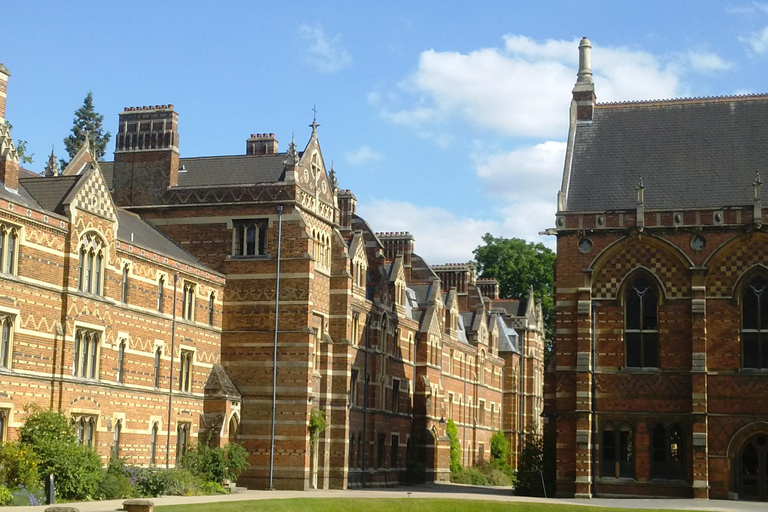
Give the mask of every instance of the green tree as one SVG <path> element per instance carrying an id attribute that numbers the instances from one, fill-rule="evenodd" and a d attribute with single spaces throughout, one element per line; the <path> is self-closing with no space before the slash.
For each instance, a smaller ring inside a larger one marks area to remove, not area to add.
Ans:
<path id="1" fill-rule="evenodd" d="M 510 444 L 504 435 L 502 431 L 498 430 L 492 437 L 490 441 L 491 459 L 491 465 L 498 468 L 508 465 L 509 459 Z"/>
<path id="2" fill-rule="evenodd" d="M 522 496 L 544 496 L 544 489 L 542 484 L 543 458 L 544 448 L 542 438 L 534 438 L 526 441 L 523 447 L 517 469 L 517 480 L 515 486 L 515 494 Z"/>
<path id="3" fill-rule="evenodd" d="M 95 111 L 93 103 L 93 95 L 90 90 L 85 98 L 82 106 L 76 111 L 73 121 L 72 133 L 63 140 L 70 159 L 74 157 L 83 145 L 87 136 L 92 150 L 97 159 L 101 159 L 105 154 L 107 145 L 111 137 L 111 132 L 104 132 L 102 125 L 103 117 Z M 61 158 L 60 163 L 63 170 L 69 162 Z"/>
<path id="4" fill-rule="evenodd" d="M 550 344 L 553 326 L 553 288 L 555 253 L 541 243 L 528 242 L 523 239 L 496 237 L 487 232 L 482 239 L 484 244 L 479 246 L 473 251 L 480 276 L 484 278 L 496 278 L 500 283 L 500 298 L 523 298 L 528 296 L 530 287 L 533 287 L 535 297 L 541 300 L 547 340 Z"/>
<path id="5" fill-rule="evenodd" d="M 19 162 L 23 164 L 26 163 L 28 164 L 33 162 L 34 153 L 30 154 L 27 154 L 27 140 L 17 139 L 15 146 L 16 151 L 19 159 Z M 6 125 L 10 135 L 10 133 L 13 128 L 12 124 L 8 120 L 4 120 Z"/>
<path id="6" fill-rule="evenodd" d="M 462 471 L 461 458 L 461 448 L 456 425 L 452 419 L 449 419 L 446 426 L 446 435 L 448 436 L 450 443 L 450 467 L 451 473 L 458 473 Z"/>

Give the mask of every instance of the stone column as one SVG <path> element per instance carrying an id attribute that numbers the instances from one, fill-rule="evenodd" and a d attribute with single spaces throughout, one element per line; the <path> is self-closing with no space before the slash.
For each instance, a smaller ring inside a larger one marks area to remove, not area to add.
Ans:
<path id="1" fill-rule="evenodd" d="M 575 489 L 575 497 L 584 498 L 591 498 L 593 494 L 592 461 L 593 455 L 592 432 L 594 419 L 592 413 L 592 319 L 590 275 L 586 274 L 585 279 L 585 285 L 577 290 L 577 331 L 576 335 L 577 345 L 576 372 L 576 435 L 575 466 L 576 470 Z"/>
<path id="2" fill-rule="evenodd" d="M 699 267 L 692 269 L 692 299 L 691 303 L 692 323 L 692 361 L 691 365 L 692 395 L 692 441 L 693 463 L 693 492 L 695 498 L 709 498 L 708 466 L 708 423 L 707 414 L 708 410 L 707 391 L 706 308 L 705 288 L 706 268 Z"/>

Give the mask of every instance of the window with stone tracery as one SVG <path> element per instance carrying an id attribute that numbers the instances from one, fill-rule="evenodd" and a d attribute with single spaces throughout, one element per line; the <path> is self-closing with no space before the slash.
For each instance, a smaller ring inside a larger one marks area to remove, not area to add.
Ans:
<path id="1" fill-rule="evenodd" d="M 249 219 L 233 221 L 233 250 L 232 255 L 238 257 L 247 257 L 265 255 L 266 251 L 267 222 L 262 219 Z"/>
<path id="2" fill-rule="evenodd" d="M 18 248 L 19 232 L 17 227 L 7 225 L 0 223 L 0 273 L 15 275 L 17 274 L 17 266 Z"/>
<path id="3" fill-rule="evenodd" d="M 85 329 L 77 328 L 75 332 L 73 366 L 72 376 L 87 379 L 98 379 L 98 368 L 100 345 L 99 341 L 100 337 L 100 332 Z"/>
<path id="4" fill-rule="evenodd" d="M 768 281 L 762 276 L 757 276 L 750 281 L 742 293 L 742 327 L 741 331 L 742 353 L 742 368 L 768 369 L 768 295 L 766 291 L 768 287 Z"/>
<path id="5" fill-rule="evenodd" d="M 626 366 L 632 368 L 657 368 L 659 364 L 658 298 L 655 288 L 647 276 L 641 275 L 630 282 L 626 289 L 625 298 L 625 326 L 624 333 Z"/>
<path id="6" fill-rule="evenodd" d="M 0 316 L 0 368 L 11 369 L 12 353 L 13 322 L 14 318 L 8 315 Z"/>
<path id="7" fill-rule="evenodd" d="M 90 233 L 85 235 L 81 238 L 79 250 L 79 276 L 78 289 L 83 292 L 96 295 L 103 295 L 103 287 L 106 256 L 106 246 L 102 239 L 97 235 Z"/>

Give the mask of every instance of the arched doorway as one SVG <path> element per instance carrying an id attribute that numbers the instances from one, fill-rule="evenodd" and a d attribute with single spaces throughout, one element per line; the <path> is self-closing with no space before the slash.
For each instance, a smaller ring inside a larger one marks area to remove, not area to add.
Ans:
<path id="1" fill-rule="evenodd" d="M 228 438 L 230 443 L 237 443 L 238 441 L 239 418 L 234 413 L 229 421 L 228 432 Z"/>
<path id="2" fill-rule="evenodd" d="M 750 439 L 744 446 L 739 457 L 739 479 L 738 483 L 739 493 L 739 499 L 752 500 L 768 501 L 768 435 L 764 434 L 758 434 Z"/>

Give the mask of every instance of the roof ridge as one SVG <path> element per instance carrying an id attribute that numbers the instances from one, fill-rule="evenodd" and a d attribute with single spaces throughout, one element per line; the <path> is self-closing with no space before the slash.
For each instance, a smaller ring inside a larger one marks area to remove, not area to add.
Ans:
<path id="1" fill-rule="evenodd" d="M 736 100 L 768 99 L 768 93 L 753 93 L 751 94 L 727 95 L 703 96 L 696 96 L 676 98 L 643 100 L 635 100 L 608 102 L 600 102 L 596 103 L 596 107 L 608 107 L 606 108 L 625 106 L 643 106 L 655 104 L 663 104 L 668 105 L 675 104 L 698 103 L 706 102 L 713 103 Z"/>

